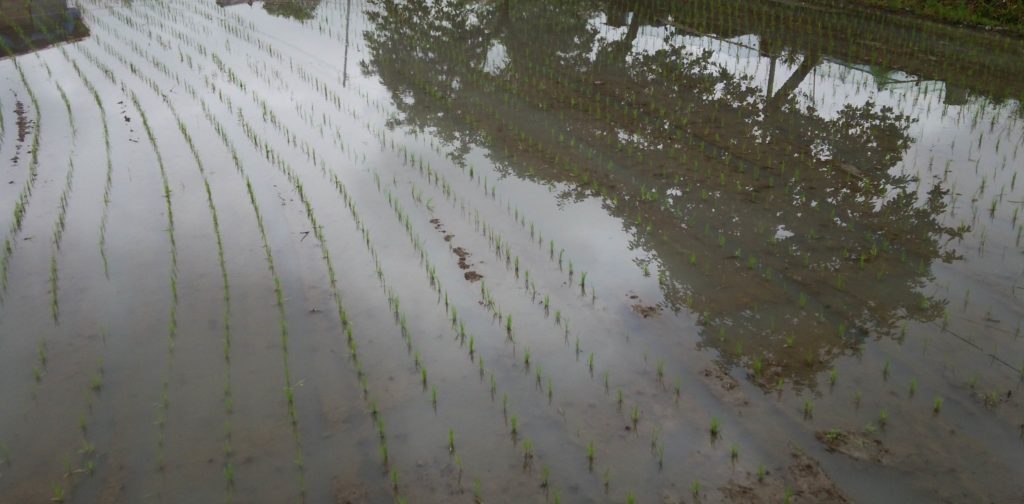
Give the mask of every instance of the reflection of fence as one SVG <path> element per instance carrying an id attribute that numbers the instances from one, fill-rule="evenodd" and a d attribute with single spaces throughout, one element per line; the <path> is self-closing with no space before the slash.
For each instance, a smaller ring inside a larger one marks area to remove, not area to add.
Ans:
<path id="1" fill-rule="evenodd" d="M 8 57 L 10 50 L 16 55 L 40 49 L 61 42 L 82 38 L 88 35 L 88 30 L 82 21 L 79 10 L 68 6 L 67 0 L 0 0 L 0 44 L 5 49 L 0 55 Z"/>

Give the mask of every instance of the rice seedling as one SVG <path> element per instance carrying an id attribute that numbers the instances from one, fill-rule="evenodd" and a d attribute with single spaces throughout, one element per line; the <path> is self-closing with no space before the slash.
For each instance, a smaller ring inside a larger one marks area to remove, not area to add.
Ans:
<path id="1" fill-rule="evenodd" d="M 59 483 L 54 483 L 52 486 L 52 496 L 50 500 L 53 502 L 61 503 L 65 501 L 66 496 L 64 487 Z"/>
<path id="2" fill-rule="evenodd" d="M 942 397 L 938 396 L 936 396 L 933 402 L 933 406 L 932 410 L 934 414 L 936 414 L 940 413 L 944 401 Z"/>
<path id="3" fill-rule="evenodd" d="M 534 456 L 534 451 L 532 442 L 528 439 L 523 440 L 523 466 L 528 467 Z"/>
<path id="4" fill-rule="evenodd" d="M 712 438 L 717 438 L 720 434 L 720 428 L 718 419 L 712 416 L 710 428 L 710 433 Z"/>

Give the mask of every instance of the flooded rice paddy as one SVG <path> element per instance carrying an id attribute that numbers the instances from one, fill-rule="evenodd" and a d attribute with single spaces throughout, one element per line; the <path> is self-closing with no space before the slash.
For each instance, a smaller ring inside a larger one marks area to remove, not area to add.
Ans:
<path id="1" fill-rule="evenodd" d="M 0 502 L 641 502 L 1019 502 L 1024 496 L 1024 342 L 1020 331 L 1024 310 L 1024 179 L 1024 41 L 865 11 L 739 0 L 658 1 L 183 0 L 2 3 L 0 81 Z"/>

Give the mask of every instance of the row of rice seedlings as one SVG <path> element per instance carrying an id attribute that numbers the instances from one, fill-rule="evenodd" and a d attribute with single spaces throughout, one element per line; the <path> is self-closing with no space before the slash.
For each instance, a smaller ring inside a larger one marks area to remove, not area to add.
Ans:
<path id="1" fill-rule="evenodd" d="M 97 469 L 96 465 L 99 459 L 95 444 L 90 440 L 89 433 L 96 402 L 99 398 L 103 388 L 104 366 L 102 358 L 89 379 L 85 393 L 85 400 L 84 411 L 78 415 L 77 428 L 81 437 L 81 443 L 75 453 L 79 456 L 75 457 L 70 453 L 65 453 L 63 460 L 62 477 L 51 485 L 53 502 L 64 502 L 73 498 L 75 485 L 80 482 L 82 476 L 92 477 Z M 101 328 L 101 337 L 105 348 L 106 345 L 106 330 Z M 73 462 L 72 458 L 77 458 L 77 462 Z"/>
<path id="2" fill-rule="evenodd" d="M 58 214 L 53 225 L 53 229 L 50 265 L 50 277 L 51 315 L 54 322 L 58 322 L 59 309 L 58 290 L 59 286 L 58 259 L 66 223 L 68 203 L 72 187 L 75 165 L 72 157 L 68 158 L 68 168 L 65 179 L 65 185 L 58 201 Z"/>
<path id="3" fill-rule="evenodd" d="M 162 154 L 156 140 L 156 135 L 152 128 L 135 92 L 128 89 L 122 81 L 122 91 L 130 96 L 132 104 L 142 121 L 144 131 L 155 156 L 163 187 L 163 197 L 167 214 L 167 230 L 170 249 L 169 283 L 171 298 L 167 330 L 167 354 L 164 377 L 162 381 L 160 398 L 157 404 L 157 448 L 155 464 L 158 470 L 163 471 L 165 467 L 165 427 L 169 405 L 169 381 L 172 374 L 177 333 L 177 319 L 178 297 L 177 283 L 178 273 L 174 220 L 170 186 Z"/>
<path id="4" fill-rule="evenodd" d="M 227 501 L 231 502 L 235 483 L 234 476 L 232 436 L 233 400 L 231 372 L 232 337 L 231 330 L 231 295 L 219 218 L 208 177 L 201 157 L 186 126 L 169 100 L 164 94 L 164 100 L 177 122 L 179 129 L 187 144 L 203 181 L 214 234 L 216 240 L 218 259 L 218 265 L 221 273 L 224 307 L 222 320 L 223 332 L 223 358 L 225 363 L 223 400 L 225 412 L 224 435 L 224 472 L 226 480 L 227 494 Z"/>
<path id="5" fill-rule="evenodd" d="M 520 267 L 520 257 L 518 251 L 514 250 L 511 241 L 504 238 L 497 228 L 489 224 L 465 197 L 458 194 L 446 177 L 421 157 L 417 158 L 415 153 L 409 151 L 407 146 L 400 144 L 396 147 L 392 139 L 392 149 L 397 151 L 403 158 L 403 165 L 412 167 L 430 184 L 439 189 L 444 197 L 460 215 L 488 240 L 499 260 L 503 259 L 507 270 L 512 271 L 517 278 L 523 275 L 526 289 L 535 299 L 537 295 L 536 284 L 530 280 L 530 270 Z M 586 272 L 581 272 L 579 279 L 580 296 L 585 296 L 589 284 L 591 301 L 596 300 L 596 292 L 592 280 L 588 285 Z M 505 207 L 508 214 L 515 219 L 515 223 L 525 229 L 527 221 L 516 206 L 514 213 L 511 201 L 506 201 Z M 545 242 L 543 233 L 537 231 L 534 223 L 530 220 L 530 242 L 536 240 L 538 247 L 543 247 Z M 555 262 L 555 241 L 550 239 L 548 259 Z M 573 261 L 568 259 L 569 287 L 573 288 Z M 558 268 L 563 271 L 564 249 L 560 249 L 557 258 Z M 379 134 L 385 135 L 387 131 L 382 129 Z M 472 178 L 473 169 L 471 166 L 470 173 Z M 493 185 L 490 194 L 494 195 Z M 484 185 L 486 194 L 486 181 Z"/>
<path id="6" fill-rule="evenodd" d="M 94 86 L 75 61 L 71 59 L 65 47 L 61 47 L 60 52 L 70 63 L 92 97 L 99 111 L 103 133 L 106 164 L 105 180 L 103 196 L 103 208 L 100 221 L 98 245 L 101 258 L 103 262 L 104 274 L 109 280 L 109 265 L 106 250 L 106 233 L 109 217 L 109 212 L 113 182 L 113 166 L 111 152 L 109 125 L 102 99 Z"/>
<path id="7" fill-rule="evenodd" d="M 535 284 L 530 277 L 530 270 L 521 267 L 518 254 L 513 258 L 509 241 L 505 239 L 476 212 L 471 220 L 466 214 L 465 204 L 454 208 L 471 224 L 481 231 L 482 236 L 486 237 L 493 248 L 499 262 L 504 262 L 507 271 L 512 272 L 519 280 L 521 270 L 526 292 L 531 296 L 531 302 L 536 302 L 538 292 Z M 567 340 L 569 334 L 569 324 L 568 319 L 563 320 L 560 311 L 556 309 L 555 325 L 564 328 L 564 336 Z M 493 309 L 493 315 L 498 319 L 502 318 L 501 312 L 487 296 L 485 290 L 485 305 Z M 545 294 L 543 308 L 546 315 L 550 314 L 551 305 L 549 296 Z M 580 278 L 580 288 L 585 294 L 586 280 L 585 271 Z M 402 147 L 398 152 L 403 158 L 403 163 L 411 162 L 409 156 L 405 154 Z M 511 336 L 511 314 L 507 314 L 505 318 L 508 331 Z M 429 165 L 424 168 L 421 157 L 420 172 L 433 173 Z M 385 140 L 386 134 L 382 129 L 379 133 L 382 144 L 386 144 Z M 570 279 L 572 276 L 572 261 L 569 261 Z M 552 252 L 554 249 L 554 240 L 550 242 Z M 592 300 L 597 298 L 592 289 Z M 444 190 L 446 199 L 452 200 L 447 197 L 448 191 Z M 559 264 L 563 254 L 559 253 Z M 397 150 L 392 142 L 392 149 Z M 415 193 L 415 183 L 412 189 Z"/>
<path id="8" fill-rule="evenodd" d="M 15 244 L 22 228 L 35 183 L 38 174 L 40 137 L 42 128 L 40 106 L 36 95 L 32 86 L 27 79 L 18 58 L 13 58 L 13 52 L 5 46 L 12 58 L 11 62 L 17 71 L 29 97 L 35 112 L 32 142 L 30 150 L 31 154 L 28 169 L 28 175 L 20 190 L 14 203 L 12 224 L 4 240 L 3 249 L 0 255 L 0 303 L 2 303 L 8 286 L 8 271 L 15 248 Z"/>

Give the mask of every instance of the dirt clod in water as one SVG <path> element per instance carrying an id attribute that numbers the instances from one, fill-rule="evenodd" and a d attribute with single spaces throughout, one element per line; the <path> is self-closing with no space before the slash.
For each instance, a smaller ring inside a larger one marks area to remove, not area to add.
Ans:
<path id="1" fill-rule="evenodd" d="M 633 293 L 627 293 L 626 296 L 632 301 L 637 301 L 631 305 L 631 309 L 636 313 L 640 315 L 644 318 L 649 318 L 659 314 L 662 308 L 657 305 L 645 305 L 639 297 Z"/>
<path id="2" fill-rule="evenodd" d="M 759 482 L 754 475 L 747 473 L 743 482 L 732 481 L 719 489 L 727 502 L 743 504 L 764 504 L 782 502 L 805 503 L 830 503 L 841 504 L 850 502 L 815 460 L 790 444 L 792 462 L 781 477 L 769 477 Z"/>
<path id="3" fill-rule="evenodd" d="M 716 367 L 712 367 L 702 370 L 701 375 L 704 380 L 711 388 L 713 394 L 720 399 L 735 406 L 746 406 L 749 402 L 743 393 L 739 388 L 738 383 L 733 377 Z"/>
<path id="4" fill-rule="evenodd" d="M 880 440 L 871 438 L 856 432 L 833 429 L 826 431 L 819 431 L 815 433 L 816 439 L 825 445 L 826 451 L 842 453 L 857 460 L 871 461 L 881 463 L 888 453 L 888 451 Z"/>
<path id="5" fill-rule="evenodd" d="M 791 446 L 793 450 L 791 454 L 793 462 L 788 468 L 789 475 L 796 487 L 795 495 L 802 497 L 804 501 L 824 503 L 848 503 L 849 501 L 820 466 L 817 461 Z"/>
<path id="6" fill-rule="evenodd" d="M 20 100 L 16 102 L 15 109 L 18 142 L 23 144 L 30 130 L 31 122 L 27 117 L 24 104 Z"/>
<path id="7" fill-rule="evenodd" d="M 458 265 L 461 270 L 469 270 L 472 265 L 467 259 L 471 256 L 470 252 L 459 246 L 452 248 L 452 252 L 458 257 Z M 442 234 L 445 241 L 450 243 L 455 236 L 454 234 L 448 234 L 440 220 L 435 218 L 429 220 L 436 230 Z M 475 271 L 465 271 L 464 278 L 470 282 L 476 282 L 484 277 Z"/>
<path id="8" fill-rule="evenodd" d="M 459 257 L 458 264 L 461 269 L 465 270 L 469 269 L 470 266 L 466 259 L 471 255 L 461 247 L 456 247 L 453 251 L 454 254 Z"/>

